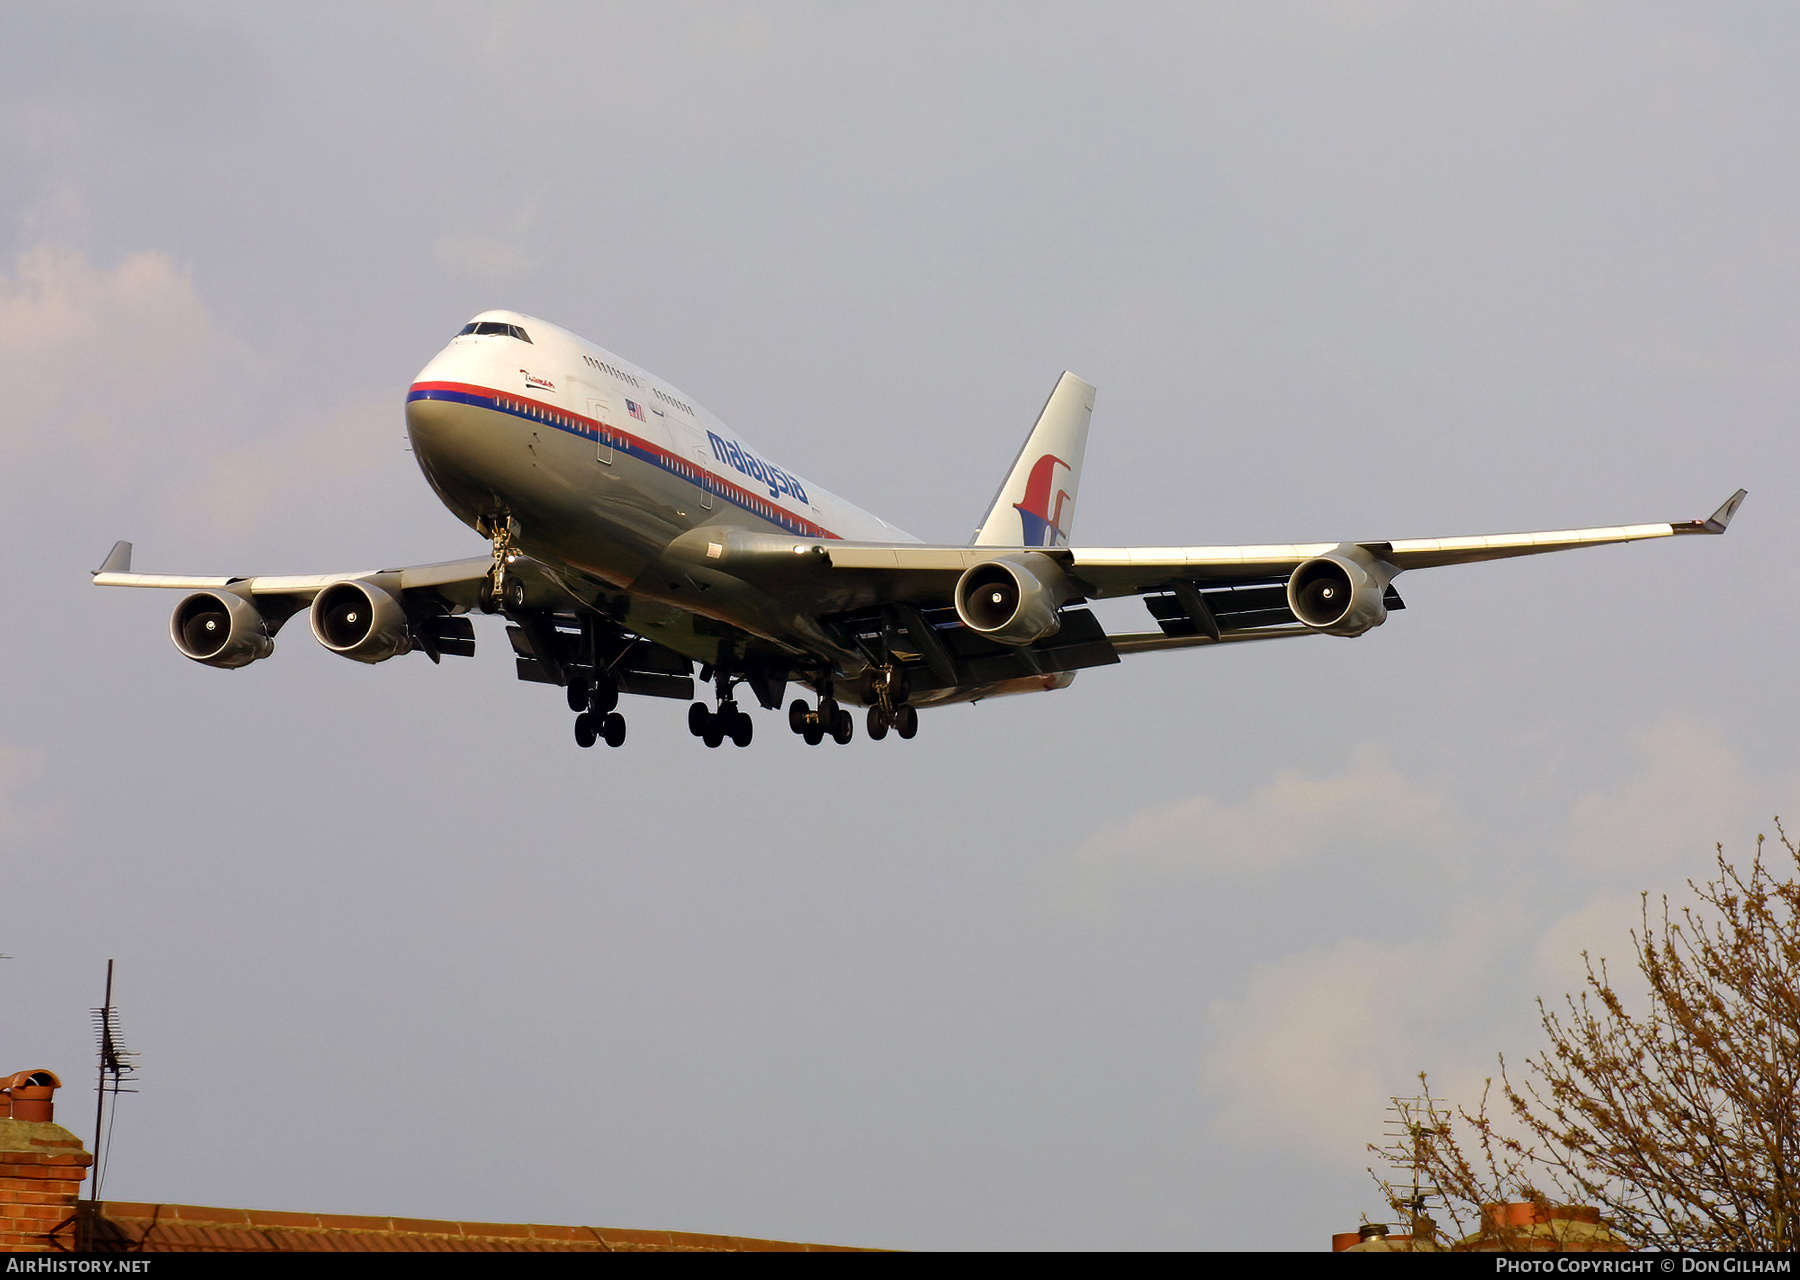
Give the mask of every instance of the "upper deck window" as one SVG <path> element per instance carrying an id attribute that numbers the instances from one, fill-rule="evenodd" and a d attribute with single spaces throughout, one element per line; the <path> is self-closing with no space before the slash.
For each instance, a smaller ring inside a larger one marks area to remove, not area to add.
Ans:
<path id="1" fill-rule="evenodd" d="M 458 336 L 509 336 L 528 343 L 532 341 L 521 326 L 498 322 L 471 322 L 460 330 Z"/>

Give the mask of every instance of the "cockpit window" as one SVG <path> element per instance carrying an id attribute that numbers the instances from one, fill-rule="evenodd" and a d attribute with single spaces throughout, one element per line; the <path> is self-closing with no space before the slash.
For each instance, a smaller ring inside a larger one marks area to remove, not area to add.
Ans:
<path id="1" fill-rule="evenodd" d="M 521 326 L 498 322 L 471 322 L 460 330 L 458 336 L 509 336 L 527 343 L 533 342 Z"/>

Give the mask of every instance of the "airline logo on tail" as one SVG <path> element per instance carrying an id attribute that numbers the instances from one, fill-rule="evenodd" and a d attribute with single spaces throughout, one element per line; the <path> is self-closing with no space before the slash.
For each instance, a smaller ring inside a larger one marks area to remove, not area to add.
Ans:
<path id="1" fill-rule="evenodd" d="M 1057 466 L 1072 474 L 1072 469 L 1067 462 L 1047 452 L 1035 462 L 1029 474 L 1023 501 L 1014 504 L 1023 524 L 1023 545 L 1045 547 L 1067 545 L 1067 536 L 1063 527 L 1065 505 L 1071 497 L 1064 489 L 1056 488 L 1052 506 L 1052 491 Z"/>

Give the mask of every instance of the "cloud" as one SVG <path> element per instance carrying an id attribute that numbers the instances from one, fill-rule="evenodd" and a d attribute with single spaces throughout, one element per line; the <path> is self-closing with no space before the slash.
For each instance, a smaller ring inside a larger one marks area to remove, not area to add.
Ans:
<path id="1" fill-rule="evenodd" d="M 98 422 L 102 410 L 187 389 L 194 372 L 231 345 L 216 328 L 187 276 L 166 253 L 132 254 L 112 268 L 91 265 L 83 254 L 55 248 L 33 248 L 20 257 L 10 278 L 0 274 L 0 385 L 11 410 L 0 427 L 0 448 L 12 452 L 45 444 L 32 427 L 57 407 L 73 407 L 88 426 Z M 112 421 L 104 433 L 113 444 L 127 436 L 131 421 Z M 95 404 L 93 391 L 113 392 Z"/>
<path id="2" fill-rule="evenodd" d="M 519 246 L 498 238 L 448 233 L 439 237 L 434 246 L 434 256 L 440 265 L 475 275 L 496 279 L 515 276 L 534 266 L 533 262 Z"/>
<path id="3" fill-rule="evenodd" d="M 1255 969 L 1242 1000 L 1213 1002 L 1209 1022 L 1216 1040 L 1202 1063 L 1201 1082 L 1222 1099 L 1217 1125 L 1222 1134 L 1249 1147 L 1263 1147 L 1273 1138 L 1354 1164 L 1365 1160 L 1365 1144 L 1378 1140 L 1388 1097 L 1416 1093 L 1417 1072 L 1429 1069 L 1434 1091 L 1469 1102 L 1478 1098 L 1482 1079 L 1490 1073 L 1498 1039 L 1455 1039 L 1455 1024 L 1482 1005 L 1484 977 L 1495 969 L 1512 912 L 1485 904 L 1467 909 L 1437 936 L 1398 943 L 1348 938 Z"/>
<path id="4" fill-rule="evenodd" d="M 316 501 L 319 493 L 341 494 L 343 484 L 383 468 L 404 449 L 405 433 L 398 397 L 390 395 L 356 401 L 298 427 L 269 434 L 244 445 L 221 449 L 192 482 L 171 491 L 172 513 L 211 540 L 249 534 L 267 522 L 270 509 L 284 501 Z"/>
<path id="5" fill-rule="evenodd" d="M 1718 729 L 1677 716 L 1659 722 L 1636 746 L 1643 768 L 1633 777 L 1611 789 L 1590 791 L 1578 800 L 1568 825 L 1565 846 L 1568 858 L 1590 869 L 1608 872 L 1663 870 L 1673 864 L 1704 869 L 1708 852 L 1720 841 L 1728 841 L 1762 810 L 1763 799 Z"/>
<path id="6" fill-rule="evenodd" d="M 152 406 L 196 397 L 229 369 L 241 370 L 249 363 L 246 350 L 217 328 L 188 276 L 168 255 L 150 250 L 129 255 L 112 268 L 95 267 L 79 252 L 40 247 L 21 254 L 10 276 L 0 276 L 0 391 L 10 410 L 0 421 L 0 459 L 10 464 L 48 457 L 117 472 L 129 471 L 131 460 L 168 443 L 143 428 Z"/>
<path id="7" fill-rule="evenodd" d="M 108 268 L 77 252 L 40 246 L 19 256 L 10 275 L 0 274 L 0 394 L 10 411 L 0 419 L 0 479 L 11 480 L 13 504 L 50 503 L 59 517 L 91 526 L 100 517 L 141 521 L 155 512 L 165 534 L 179 529 L 207 541 L 248 533 L 301 502 L 317 505 L 321 492 L 341 503 L 360 480 L 408 472 L 400 398 L 391 388 L 376 396 L 345 386 L 322 401 L 310 381 L 299 395 L 286 388 L 294 375 L 217 324 L 188 273 L 162 251 L 135 252 Z M 89 535 L 102 545 L 111 530 Z"/>
<path id="8" fill-rule="evenodd" d="M 1209 1021 L 1215 1042 L 1203 1061 L 1201 1081 L 1220 1096 L 1219 1130 L 1251 1146 L 1275 1137 L 1348 1162 L 1363 1159 L 1363 1145 L 1377 1136 L 1388 1096 L 1414 1092 L 1418 1070 L 1430 1071 L 1434 1092 L 1473 1106 L 1500 1050 L 1521 1061 L 1542 1046 L 1530 997 L 1541 996 L 1553 1008 L 1586 983 L 1582 951 L 1607 960 L 1612 983 L 1629 1004 L 1645 995 L 1633 962 L 1632 931 L 1640 926 L 1640 889 L 1681 899 L 1685 874 L 1705 877 L 1714 841 L 1730 842 L 1773 791 L 1752 780 L 1717 729 L 1673 716 L 1637 742 L 1638 770 L 1613 787 L 1588 792 L 1574 803 L 1566 824 L 1562 852 L 1581 874 L 1551 879 L 1547 895 L 1499 898 L 1485 881 L 1439 924 L 1400 942 L 1351 937 L 1273 961 L 1254 970 L 1240 998 L 1213 1003 Z M 1296 860 L 1338 841 L 1392 834 L 1424 847 L 1451 827 L 1447 802 L 1399 777 L 1374 752 L 1364 751 L 1342 777 L 1330 779 L 1281 778 L 1235 806 L 1202 797 L 1144 815 L 1090 842 L 1089 856 L 1219 867 L 1244 866 L 1247 850 L 1267 861 Z M 1622 874 L 1644 882 L 1620 892 Z"/>
<path id="9" fill-rule="evenodd" d="M 1644 995 L 1643 985 L 1634 966 L 1632 932 L 1641 931 L 1643 898 L 1638 892 L 1602 896 L 1557 919 L 1543 934 L 1535 950 L 1533 969 L 1546 1004 L 1560 1009 L 1563 994 L 1577 994 L 1585 989 L 1587 972 L 1582 953 L 1587 951 L 1597 971 L 1603 958 L 1607 961 L 1608 975 L 1614 987 L 1629 1003 L 1634 995 Z M 1652 913 L 1660 912 L 1659 902 L 1651 902 Z"/>
<path id="10" fill-rule="evenodd" d="M 1139 813 L 1122 824 L 1094 834 L 1079 849 L 1076 860 L 1090 868 L 1124 866 L 1215 871 L 1249 871 L 1295 863 L 1348 846 L 1384 845 L 1430 852 L 1456 840 L 1460 829 L 1443 797 L 1407 780 L 1391 767 L 1378 747 L 1359 748 L 1345 773 L 1319 779 L 1288 771 L 1237 803 L 1204 794 Z"/>
<path id="11" fill-rule="evenodd" d="M 22 844 L 33 843 L 53 838 L 62 833 L 64 816 L 61 806 L 33 801 L 26 797 L 35 789 L 43 774 L 44 752 L 16 747 L 0 742 L 0 850 L 12 850 Z"/>

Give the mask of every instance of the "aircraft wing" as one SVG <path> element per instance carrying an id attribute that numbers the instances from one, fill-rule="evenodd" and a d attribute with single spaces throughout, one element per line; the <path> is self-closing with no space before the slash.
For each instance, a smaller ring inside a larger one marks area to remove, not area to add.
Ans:
<path id="1" fill-rule="evenodd" d="M 1146 548 L 1080 548 L 1069 551 L 1071 574 L 1095 587 L 1095 598 L 1140 593 L 1172 578 L 1185 578 L 1199 583 L 1226 582 L 1247 577 L 1285 576 L 1305 560 L 1330 553 L 1345 544 L 1278 544 L 1257 546 Z M 1723 534 L 1747 493 L 1740 489 L 1705 520 L 1437 538 L 1351 542 L 1398 572 L 1681 535 Z"/>
<path id="2" fill-rule="evenodd" d="M 1127 653 L 1322 633 L 1302 623 L 1291 609 L 1286 585 L 1298 566 L 1322 556 L 1346 557 L 1370 566 L 1386 610 L 1405 608 L 1390 580 L 1403 571 L 1682 535 L 1723 533 L 1746 494 L 1739 489 L 1707 519 L 1519 533 L 1332 543 L 1109 548 L 965 546 L 835 541 L 813 542 L 735 529 L 694 529 L 670 549 L 679 558 L 816 601 L 821 619 L 837 618 L 839 633 L 864 634 L 866 650 L 876 643 L 897 644 L 929 660 L 946 684 L 969 663 L 1006 653 L 1032 667 L 1110 662 Z M 951 599 L 964 572 L 998 558 L 1034 556 L 1056 562 L 1078 600 L 1142 596 L 1159 630 L 1127 634 L 1105 634 L 1087 611 L 1065 607 L 1062 627 L 1041 641 L 993 645 L 956 623 Z M 885 641 L 874 640 L 869 619 L 884 610 Z"/>
<path id="3" fill-rule="evenodd" d="M 1102 548 L 973 547 L 841 542 L 822 544 L 831 564 L 839 569 L 937 575 L 960 572 L 999 554 L 1037 552 L 1062 562 L 1074 578 L 1093 587 L 1091 598 L 1140 594 L 1174 578 L 1220 583 L 1288 574 L 1304 560 L 1330 553 L 1345 543 L 1278 544 L 1219 546 Z M 1740 489 L 1706 520 L 1453 537 L 1350 542 L 1403 571 L 1681 535 L 1723 533 L 1747 493 Z"/>
<path id="4" fill-rule="evenodd" d="M 94 585 L 191 590 L 228 589 L 258 597 L 275 597 L 303 608 L 323 589 L 337 582 L 379 580 L 408 595 L 427 594 L 438 597 L 447 609 L 464 610 L 474 607 L 493 564 L 491 556 L 394 569 L 353 571 L 316 575 L 176 575 L 135 573 L 131 571 L 132 543 L 118 541 L 100 569 L 94 571 Z"/>

